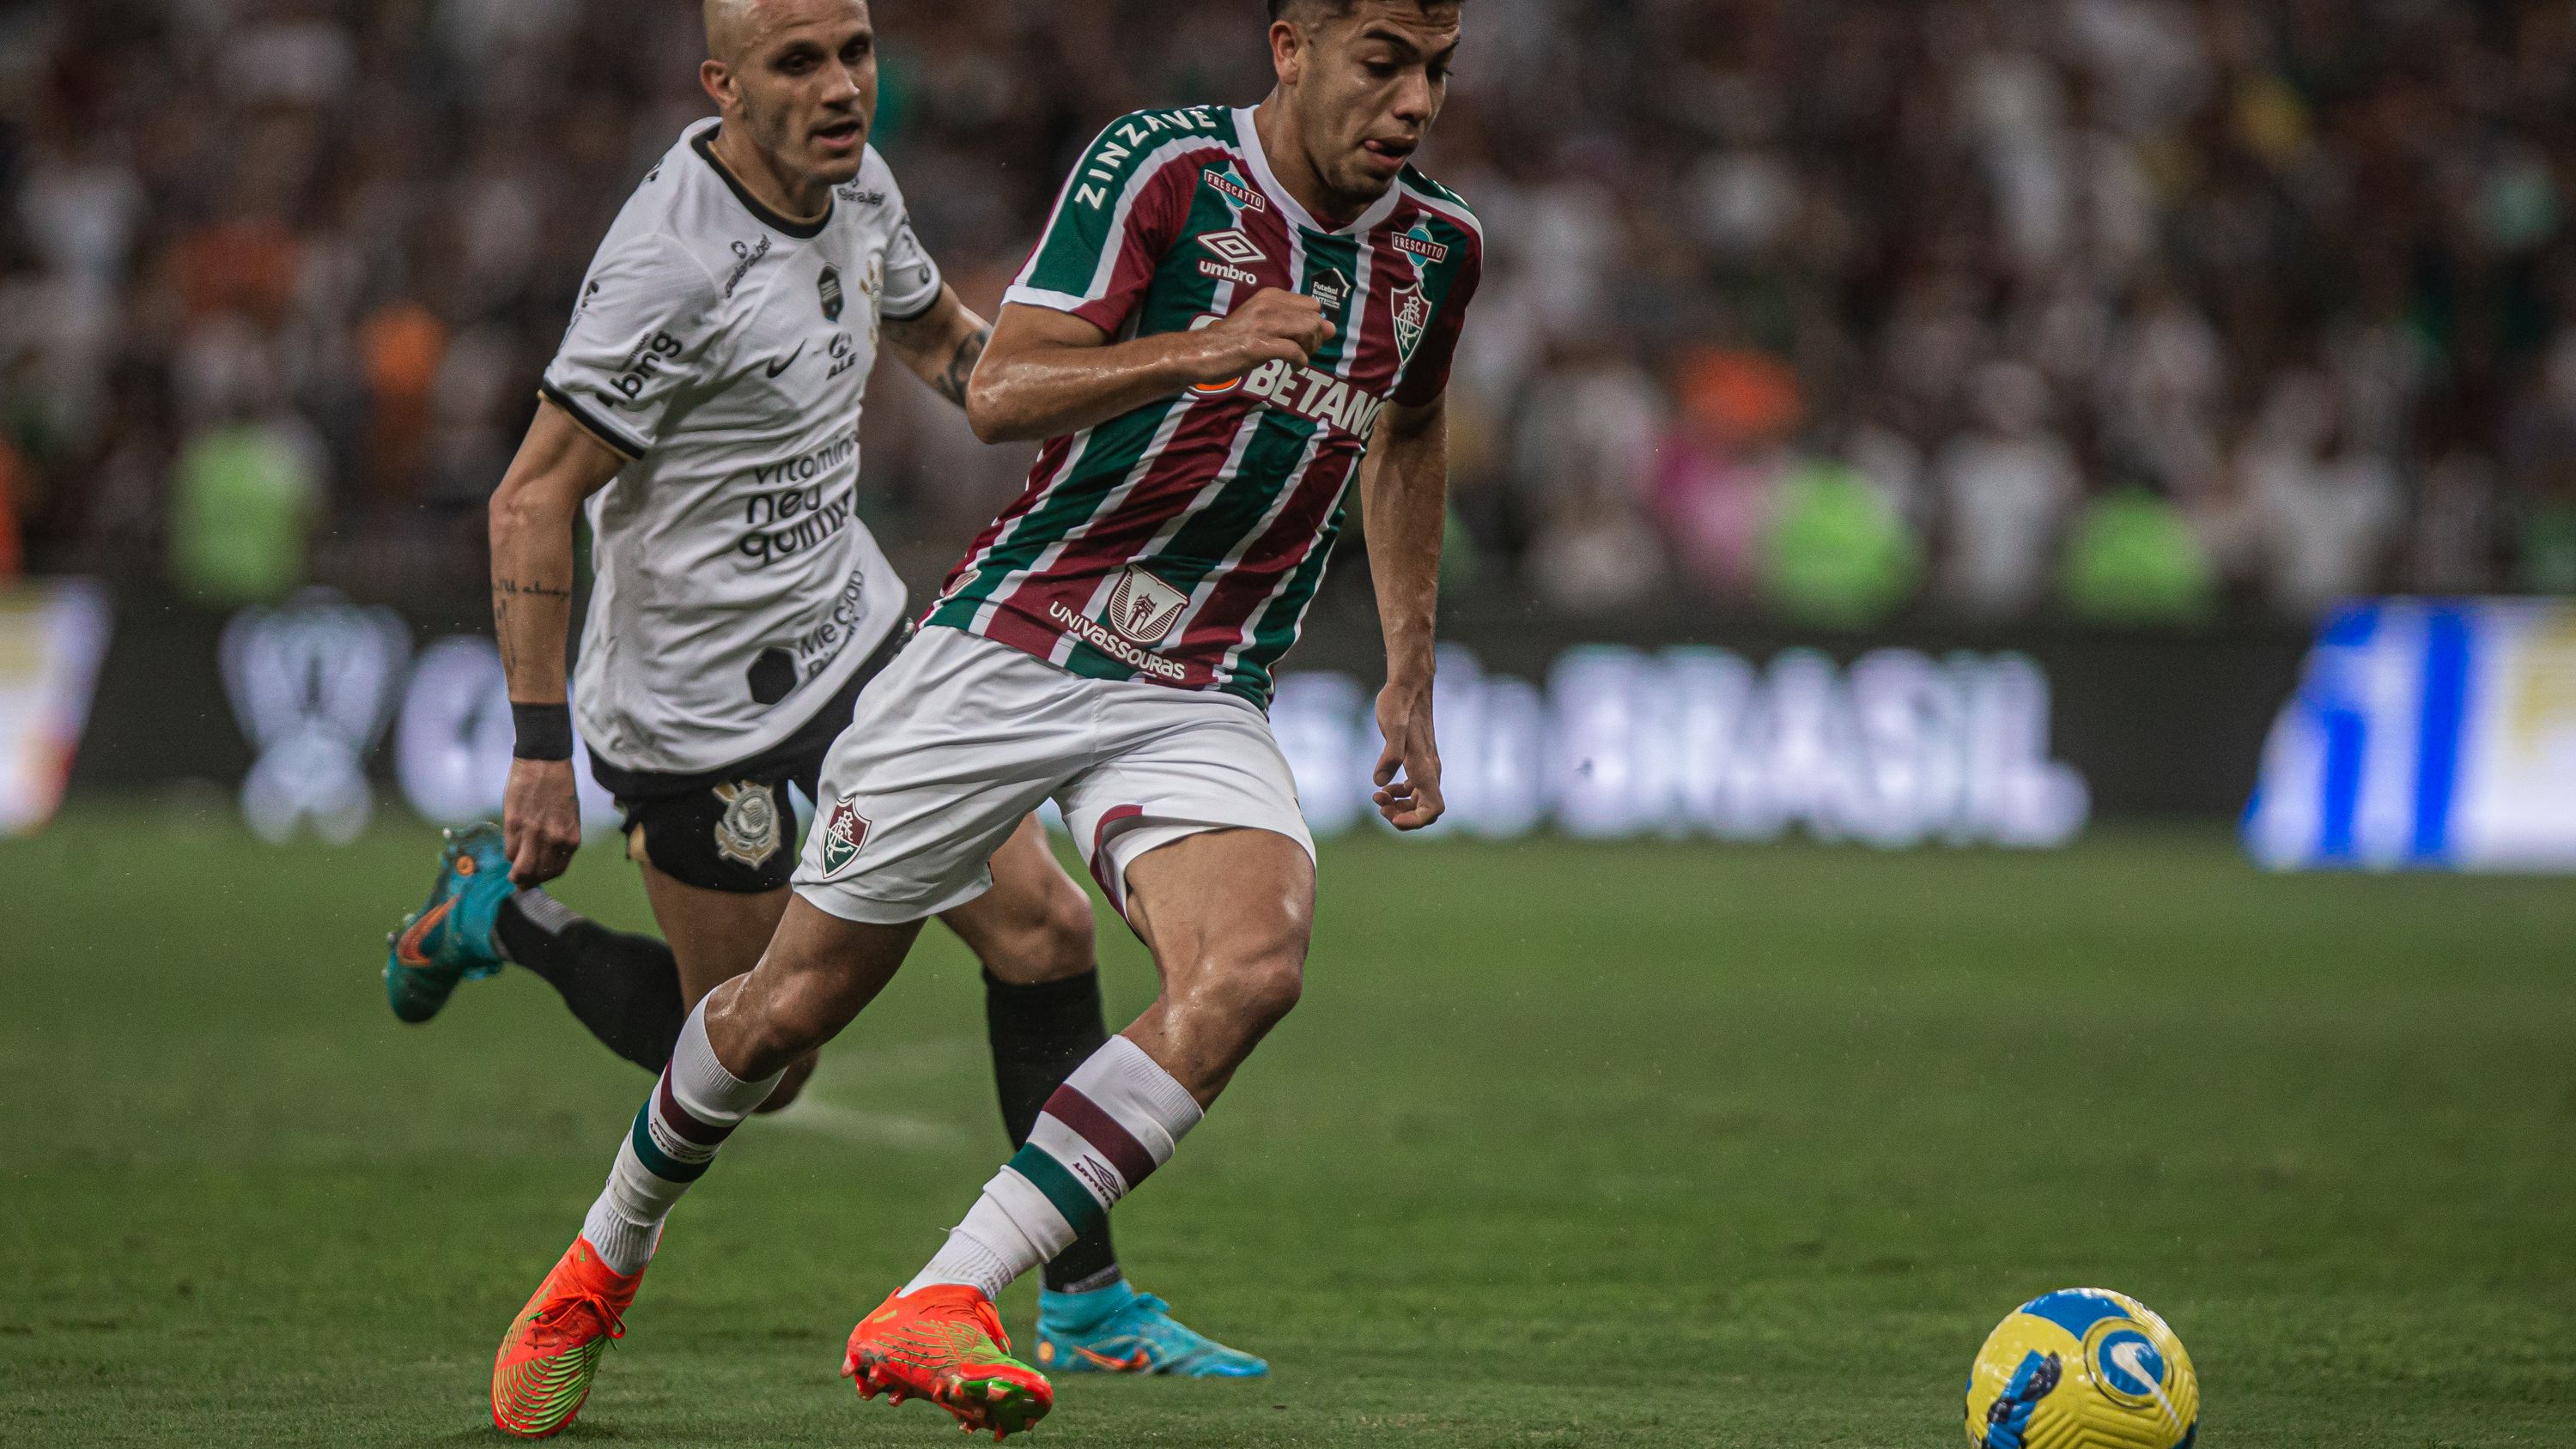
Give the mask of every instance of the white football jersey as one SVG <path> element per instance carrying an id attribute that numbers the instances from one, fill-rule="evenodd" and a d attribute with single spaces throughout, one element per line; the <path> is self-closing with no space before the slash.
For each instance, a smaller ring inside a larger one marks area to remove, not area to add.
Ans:
<path id="1" fill-rule="evenodd" d="M 770 749 L 808 722 L 901 621 L 906 591 L 856 512 L 860 417 L 882 322 L 924 316 L 940 298 L 942 275 L 916 239 L 892 172 L 872 147 L 820 222 L 799 226 L 762 205 L 723 168 L 710 150 L 719 122 L 693 124 L 629 200 L 599 250 L 542 394 L 630 462 L 589 504 L 595 580 L 572 692 L 584 741 L 604 762 L 627 771 L 686 775 L 720 769 Z"/>

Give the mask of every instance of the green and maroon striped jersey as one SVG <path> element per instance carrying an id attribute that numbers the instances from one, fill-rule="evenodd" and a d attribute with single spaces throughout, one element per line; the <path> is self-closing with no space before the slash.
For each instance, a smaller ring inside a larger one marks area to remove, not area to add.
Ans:
<path id="1" fill-rule="evenodd" d="M 1266 708 L 1275 664 L 1294 642 L 1344 520 L 1346 495 L 1385 405 L 1422 406 L 1441 395 L 1482 263 L 1481 226 L 1461 199 L 1408 167 L 1387 195 L 1350 226 L 1332 230 L 1313 219 L 1272 175 L 1248 109 L 1204 108 L 1137 113 L 1114 123 L 1085 153 L 1008 301 L 1072 312 L 1120 339 L 1202 328 L 1267 287 L 1315 296 L 1339 331 L 1305 367 L 1275 363 L 1231 383 L 1188 390 L 1044 446 L 1022 496 L 979 539 L 926 619 L 1011 645 L 1084 675 L 1234 693 Z"/>

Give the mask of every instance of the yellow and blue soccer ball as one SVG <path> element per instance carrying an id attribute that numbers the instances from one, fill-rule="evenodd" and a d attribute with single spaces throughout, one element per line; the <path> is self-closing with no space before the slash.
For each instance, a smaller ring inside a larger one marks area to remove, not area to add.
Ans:
<path id="1" fill-rule="evenodd" d="M 2182 1343 L 2162 1318 L 2135 1299 L 2102 1289 L 2075 1289 L 2051 1293 L 2020 1306 L 1992 1332 L 1972 1365 L 1966 1392 L 1966 1431 L 1973 1449 L 2189 1449 L 2196 1436 L 2200 1399 L 2196 1373 Z"/>

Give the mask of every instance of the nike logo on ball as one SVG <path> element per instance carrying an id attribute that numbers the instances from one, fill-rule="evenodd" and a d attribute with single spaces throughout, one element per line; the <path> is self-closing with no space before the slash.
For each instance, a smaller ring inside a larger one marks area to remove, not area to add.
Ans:
<path id="1" fill-rule="evenodd" d="M 800 344 L 797 350 L 784 360 L 768 364 L 765 369 L 766 377 L 773 380 L 779 377 L 799 360 L 806 344 Z"/>

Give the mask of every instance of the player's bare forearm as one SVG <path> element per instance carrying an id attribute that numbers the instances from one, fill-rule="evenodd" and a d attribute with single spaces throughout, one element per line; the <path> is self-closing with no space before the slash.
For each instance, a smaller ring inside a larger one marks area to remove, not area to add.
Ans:
<path id="1" fill-rule="evenodd" d="M 1433 673 L 1438 585 L 1448 506 L 1448 469 L 1445 401 L 1437 400 L 1421 408 L 1387 407 L 1374 447 L 1364 463 L 1360 486 L 1367 545 L 1387 650 L 1389 682 L 1428 687 Z"/>
<path id="2" fill-rule="evenodd" d="M 1006 304 L 968 390 L 967 411 L 977 437 L 989 443 L 1043 439 L 1080 432 L 1193 386 L 1231 381 L 1274 359 L 1304 364 L 1335 330 L 1313 298 L 1266 289 L 1211 327 L 1114 343 L 1103 329 L 1073 314 L 1028 305 Z"/>
<path id="3" fill-rule="evenodd" d="M 1375 772 L 1375 803 L 1387 820 L 1401 830 L 1419 830 L 1437 822 L 1446 811 L 1433 713 L 1438 579 L 1447 514 L 1447 440 L 1444 402 L 1437 400 L 1418 408 L 1389 406 L 1361 474 L 1360 487 L 1367 542 L 1387 652 L 1387 683 L 1377 701 L 1378 723 L 1386 744 Z"/>
<path id="4" fill-rule="evenodd" d="M 882 339 L 900 360 L 935 392 L 962 408 L 967 406 L 967 387 L 992 335 L 993 328 L 964 304 L 952 289 L 945 288 L 929 312 L 912 321 L 886 323 Z"/>
<path id="5" fill-rule="evenodd" d="M 550 402 L 542 402 L 524 443 L 490 502 L 489 515 L 494 623 L 512 700 L 522 703 L 551 704 L 566 701 L 565 656 L 574 584 L 574 525 L 583 501 L 613 480 L 626 461 Z"/>

